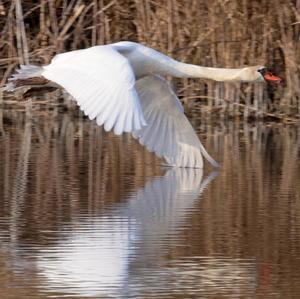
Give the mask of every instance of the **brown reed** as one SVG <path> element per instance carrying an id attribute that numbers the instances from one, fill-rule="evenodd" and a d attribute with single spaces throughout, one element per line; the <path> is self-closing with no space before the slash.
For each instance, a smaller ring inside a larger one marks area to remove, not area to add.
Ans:
<path id="1" fill-rule="evenodd" d="M 202 106 L 200 112 L 203 117 L 208 118 L 217 115 L 223 117 L 261 118 L 265 117 L 278 120 L 290 119 L 297 121 L 300 115 L 299 52 L 300 17 L 299 10 L 300 2 L 292 0 L 256 1 L 184 0 L 100 0 L 56 0 L 24 1 L 16 0 L 12 1 L 2 0 L 0 4 L 0 77 L 2 86 L 18 63 L 30 63 L 47 64 L 55 53 L 123 40 L 137 41 L 157 49 L 180 60 L 205 66 L 224 67 L 237 67 L 262 64 L 269 66 L 279 75 L 285 78 L 285 88 L 276 86 L 240 84 L 226 84 L 188 79 L 174 81 L 179 89 L 179 95 L 188 108 Z"/>

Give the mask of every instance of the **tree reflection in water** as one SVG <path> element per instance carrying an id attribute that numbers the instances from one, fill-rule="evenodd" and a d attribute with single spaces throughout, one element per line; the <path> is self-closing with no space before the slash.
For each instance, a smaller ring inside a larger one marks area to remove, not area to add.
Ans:
<path id="1" fill-rule="evenodd" d="M 215 126 L 191 118 L 207 148 L 222 165 L 219 175 L 214 179 L 198 170 L 172 169 L 161 169 L 160 161 L 142 149 L 131 137 L 126 135 L 120 138 L 104 133 L 90 122 L 80 118 L 74 118 L 68 113 L 61 114 L 58 107 L 52 113 L 32 110 L 32 115 L 15 110 L 3 111 L 3 131 L 0 136 L 0 277 L 0 293 L 2 298 L 44 298 L 48 296 L 105 296 L 130 298 L 136 296 L 151 298 L 200 297 L 217 296 L 221 298 L 259 297 L 265 298 L 280 294 L 287 298 L 300 295 L 299 278 L 300 229 L 299 163 L 298 163 L 300 132 L 298 127 L 280 125 L 223 123 Z"/>

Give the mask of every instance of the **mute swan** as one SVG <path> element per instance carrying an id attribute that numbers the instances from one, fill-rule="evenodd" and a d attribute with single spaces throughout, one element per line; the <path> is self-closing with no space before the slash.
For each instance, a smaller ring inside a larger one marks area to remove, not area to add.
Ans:
<path id="1" fill-rule="evenodd" d="M 204 148 L 185 115 L 182 105 L 170 85 L 162 76 L 169 75 L 181 78 L 200 78 L 226 82 L 259 82 L 268 81 L 281 82 L 280 78 L 271 74 L 264 66 L 247 67 L 239 69 L 232 69 L 205 67 L 188 64 L 177 61 L 153 49 L 137 43 L 125 41 L 107 45 L 95 46 L 90 48 L 58 54 L 53 58 L 50 64 L 42 67 L 31 65 L 21 65 L 21 69 L 10 80 L 4 90 L 13 91 L 17 88 L 25 85 L 34 86 L 50 86 L 57 85 L 64 88 L 77 102 L 81 109 L 91 120 L 96 119 L 96 123 L 107 131 L 113 130 L 118 135 L 124 132 L 131 132 L 134 137 L 151 152 L 155 152 L 156 156 L 163 157 L 170 166 L 203 168 L 203 156 L 214 166 L 218 165 Z"/>

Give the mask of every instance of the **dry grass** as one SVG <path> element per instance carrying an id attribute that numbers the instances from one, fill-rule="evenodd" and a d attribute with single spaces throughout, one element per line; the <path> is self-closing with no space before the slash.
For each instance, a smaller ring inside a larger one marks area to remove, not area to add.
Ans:
<path id="1" fill-rule="evenodd" d="M 0 0 L 0 26 L 1 30 L 0 41 L 0 76 L 2 85 L 17 64 L 27 62 L 46 64 L 55 53 L 122 40 L 137 41 L 153 47 L 183 61 L 207 66 L 224 67 L 236 67 L 261 64 L 269 66 L 278 74 L 285 78 L 285 88 L 261 85 L 235 84 L 225 84 L 186 79 L 178 81 L 179 94 L 188 107 L 202 106 L 201 115 L 209 118 L 217 113 L 221 117 L 261 118 L 265 116 L 281 120 L 297 120 L 300 114 L 299 53 L 300 18 L 299 11 L 299 1 L 289 0 L 283 2 L 278 0 L 269 1 L 186 0 L 95 0 L 91 1 L 77 0 L 56 0 L 24 1 L 16 0 L 10 1 Z"/>

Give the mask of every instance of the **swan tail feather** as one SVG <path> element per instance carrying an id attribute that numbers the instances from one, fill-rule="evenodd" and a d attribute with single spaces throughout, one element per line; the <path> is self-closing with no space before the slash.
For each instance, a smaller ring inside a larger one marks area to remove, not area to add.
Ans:
<path id="1" fill-rule="evenodd" d="M 4 90 L 4 91 L 11 92 L 15 91 L 17 88 L 25 86 L 38 85 L 43 85 L 48 83 L 50 81 L 43 77 L 42 76 L 43 68 L 39 66 L 33 65 L 20 65 L 20 69 L 16 70 L 16 73 L 11 76 L 8 80 L 9 82 L 5 85 Z"/>

